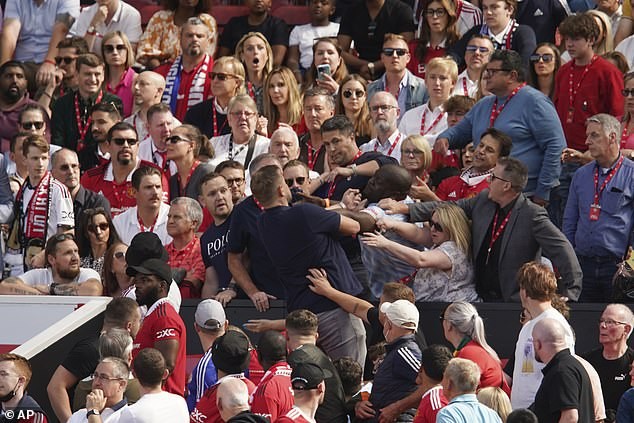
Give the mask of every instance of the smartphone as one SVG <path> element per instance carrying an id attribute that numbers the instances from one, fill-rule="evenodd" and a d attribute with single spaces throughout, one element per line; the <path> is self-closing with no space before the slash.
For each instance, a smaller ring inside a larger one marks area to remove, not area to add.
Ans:
<path id="1" fill-rule="evenodd" d="M 322 64 L 317 66 L 317 76 L 319 80 L 323 80 L 326 79 L 322 76 L 325 74 L 330 76 L 331 74 L 331 69 L 329 64 Z"/>

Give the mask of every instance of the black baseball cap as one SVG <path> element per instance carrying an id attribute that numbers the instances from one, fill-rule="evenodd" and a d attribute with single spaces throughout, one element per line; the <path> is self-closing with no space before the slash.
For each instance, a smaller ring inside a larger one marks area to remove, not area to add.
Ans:
<path id="1" fill-rule="evenodd" d="M 143 262 L 149 259 L 160 259 L 167 263 L 169 257 L 167 252 L 158 236 L 152 232 L 141 232 L 136 235 L 132 239 L 125 256 L 126 262 L 128 266 L 139 266 Z M 171 276 L 166 281 L 171 281 Z"/>
<path id="2" fill-rule="evenodd" d="M 243 333 L 233 330 L 229 330 L 222 336 L 216 339 L 212 347 L 212 360 L 216 368 L 230 374 L 236 374 L 244 372 L 249 367 L 250 357 L 249 340 Z"/>
<path id="3" fill-rule="evenodd" d="M 155 275 L 164 281 L 169 285 L 172 280 L 172 272 L 170 267 L 167 262 L 156 258 L 152 258 L 144 261 L 137 265 L 131 266 L 129 265 L 126 270 L 126 274 L 133 277 L 140 273 L 146 275 Z"/>
<path id="4" fill-rule="evenodd" d="M 316 389 L 321 382 L 326 378 L 322 368 L 312 363 L 298 363 L 292 368 L 291 379 L 291 385 L 294 390 L 309 390 Z"/>

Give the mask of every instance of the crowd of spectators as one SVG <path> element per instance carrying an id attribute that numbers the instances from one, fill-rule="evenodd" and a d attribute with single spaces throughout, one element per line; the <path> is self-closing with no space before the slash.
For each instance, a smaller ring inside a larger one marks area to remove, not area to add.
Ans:
<path id="1" fill-rule="evenodd" d="M 588 352 L 576 351 L 567 302 L 611 303 L 618 296 L 611 279 L 631 250 L 634 227 L 634 77 L 634 18 L 630 0 L 307 0 L 307 21 L 293 27 L 275 14 L 275 0 L 244 0 L 246 14 L 221 22 L 209 0 L 167 0 L 145 23 L 142 0 L 5 0 L 0 38 L 0 163 L 1 295 L 110 296 L 101 333 L 76 342 L 47 383 L 48 402 L 60 422 L 439 422 L 634 421 L 633 351 L 626 343 L 634 327 L 634 312 L 624 304 L 609 303 L 599 319 L 599 348 Z M 0 422 L 50 420 L 26 390 L 33 372 L 24 356 L 0 354 Z M 522 326 L 511 361 L 507 364 L 487 342 L 484 322 L 473 302 L 521 302 Z M 268 311 L 272 299 L 285 300 L 286 320 L 256 319 L 244 327 L 260 334 L 255 347 L 244 330 L 231 325 L 224 308 L 235 299 L 249 300 L 258 312 Z M 199 299 L 194 326 L 205 354 L 187 375 L 186 330 L 179 312 L 182 298 Z M 440 317 L 447 346 L 427 345 L 416 302 L 450 302 Z"/>

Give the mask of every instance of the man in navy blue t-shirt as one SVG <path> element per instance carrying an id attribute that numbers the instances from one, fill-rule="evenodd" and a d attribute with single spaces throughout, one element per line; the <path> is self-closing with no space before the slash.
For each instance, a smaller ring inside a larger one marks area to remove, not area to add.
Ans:
<path id="1" fill-rule="evenodd" d="M 343 311 L 333 302 L 324 297 L 314 294 L 309 288 L 310 284 L 306 277 L 309 268 L 317 268 L 324 269 L 333 285 L 339 290 L 357 296 L 363 289 L 355 275 L 338 240 L 338 236 L 354 236 L 359 232 L 360 226 L 356 221 L 333 212 L 325 210 L 311 204 L 301 204 L 290 207 L 292 194 L 283 177 L 282 171 L 276 166 L 265 166 L 252 175 L 251 188 L 254 196 L 263 207 L 264 213 L 258 218 L 258 228 L 263 245 L 276 268 L 286 292 L 287 308 L 289 312 L 298 309 L 307 309 L 317 314 L 319 318 L 319 345 L 334 359 L 345 356 L 352 356 L 363 365 L 365 357 L 365 332 L 361 320 Z"/>

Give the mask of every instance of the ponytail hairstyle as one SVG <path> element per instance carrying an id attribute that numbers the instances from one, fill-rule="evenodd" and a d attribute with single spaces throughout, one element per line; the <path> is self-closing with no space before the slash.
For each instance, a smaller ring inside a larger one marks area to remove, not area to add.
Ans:
<path id="1" fill-rule="evenodd" d="M 493 348 L 487 343 L 484 326 L 484 322 L 474 306 L 467 302 L 460 301 L 452 303 L 448 306 L 444 313 L 444 320 L 447 320 L 461 335 L 469 337 L 478 344 L 492 357 L 498 362 L 500 362 L 499 357 Z"/>

